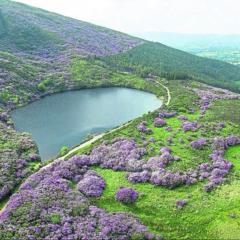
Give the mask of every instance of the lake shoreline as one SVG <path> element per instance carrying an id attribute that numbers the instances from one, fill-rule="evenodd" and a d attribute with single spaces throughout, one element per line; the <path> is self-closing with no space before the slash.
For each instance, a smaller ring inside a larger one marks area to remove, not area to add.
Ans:
<path id="1" fill-rule="evenodd" d="M 164 103 L 154 94 L 136 89 L 115 87 L 109 88 L 83 89 L 76 91 L 69 91 L 49 96 L 26 106 L 15 110 L 11 112 L 11 116 L 14 122 L 15 129 L 19 132 L 29 132 L 37 143 L 43 162 L 53 158 L 63 146 L 75 146 L 78 141 L 86 138 L 88 134 L 92 134 L 101 133 L 121 125 L 140 116 L 145 113 L 158 109 Z M 55 152 L 51 157 L 48 151 Z M 71 139 L 70 140 L 64 141 L 64 139 Z"/>

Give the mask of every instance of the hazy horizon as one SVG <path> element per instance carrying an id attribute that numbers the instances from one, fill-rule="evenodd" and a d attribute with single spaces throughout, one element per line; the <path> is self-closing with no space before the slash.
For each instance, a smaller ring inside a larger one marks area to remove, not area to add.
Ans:
<path id="1" fill-rule="evenodd" d="M 239 15 L 240 3 L 236 0 L 203 0 L 200 2 L 195 2 L 191 0 L 164 0 L 135 0 L 123 0 L 119 1 L 115 0 L 90 0 L 86 1 L 80 0 L 31 0 L 15 0 L 20 2 L 41 8 L 67 16 L 99 25 L 134 35 L 147 32 L 158 33 L 170 33 L 193 34 L 210 35 L 208 34 L 227 35 L 240 35 L 240 26 Z M 225 17 L 222 19 L 223 13 Z"/>

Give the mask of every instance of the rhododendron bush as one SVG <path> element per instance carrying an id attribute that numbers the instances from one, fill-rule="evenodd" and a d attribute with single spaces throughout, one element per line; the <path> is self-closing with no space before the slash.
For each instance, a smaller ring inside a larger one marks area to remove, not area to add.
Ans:
<path id="1" fill-rule="evenodd" d="M 130 188 L 121 188 L 117 191 L 116 196 L 116 200 L 125 204 L 129 204 L 133 203 L 137 200 L 138 196 L 138 193 L 134 190 Z"/>
<path id="2" fill-rule="evenodd" d="M 17 185 L 26 177 L 33 173 L 33 169 L 29 166 L 36 164 L 40 164 L 40 157 L 38 156 L 38 152 L 37 147 L 35 143 L 28 134 L 23 134 L 17 133 L 12 129 L 5 128 L 0 121 L 0 201 L 2 200 L 12 193 Z"/>
<path id="3" fill-rule="evenodd" d="M 20 191 L 12 196 L 6 207 L 0 216 L 0 239 L 9 239 L 9 235 L 13 238 L 28 239 L 110 239 L 130 239 L 137 235 L 141 239 L 152 239 L 146 228 L 137 220 L 131 216 L 123 213 L 110 214 L 92 205 L 87 197 L 100 197 L 105 186 L 105 181 L 95 172 L 88 169 L 89 157 L 85 156 L 75 157 L 68 161 L 60 160 L 41 170 L 32 176 L 21 186 Z M 137 196 L 133 191 L 130 201 L 136 200 Z M 76 187 L 71 183 L 77 183 Z"/>

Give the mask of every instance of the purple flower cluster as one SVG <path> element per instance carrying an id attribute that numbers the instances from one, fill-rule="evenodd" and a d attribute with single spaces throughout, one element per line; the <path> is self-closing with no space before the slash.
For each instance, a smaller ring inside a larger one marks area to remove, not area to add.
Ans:
<path id="1" fill-rule="evenodd" d="M 172 127 L 167 127 L 164 129 L 168 132 L 172 132 L 173 131 Z"/>
<path id="2" fill-rule="evenodd" d="M 137 199 L 138 198 L 138 194 L 134 189 L 130 188 L 120 188 L 117 192 L 115 197 L 117 201 L 121 202 L 125 204 L 130 204 L 134 203 Z"/>
<path id="3" fill-rule="evenodd" d="M 138 148 L 134 140 L 123 139 L 119 138 L 121 139 L 117 139 L 113 140 L 112 144 L 108 144 L 104 143 L 97 147 L 93 149 L 90 155 L 90 163 L 99 165 L 104 168 L 109 168 L 115 170 L 130 170 L 134 171 L 134 167 L 139 168 L 139 164 L 142 165 L 136 160 L 139 160 L 146 152 L 147 151 L 143 148 Z"/>
<path id="4" fill-rule="evenodd" d="M 164 170 L 166 169 L 161 169 L 161 170 L 153 172 L 151 176 L 150 181 L 151 183 L 158 186 L 163 186 L 172 189 L 177 187 L 186 183 L 187 179 L 187 176 L 177 172 L 178 173 L 174 173 L 170 171 Z"/>
<path id="5" fill-rule="evenodd" d="M 182 128 L 184 132 L 191 131 L 196 131 L 199 127 L 198 123 L 196 122 L 198 121 L 189 122 L 191 121 L 184 121 L 182 125 Z"/>
<path id="6" fill-rule="evenodd" d="M 0 122 L 0 201 L 9 195 L 10 195 L 14 188 L 25 178 L 30 175 L 34 171 L 28 166 L 32 163 L 40 163 L 40 158 L 37 153 L 38 153 L 37 147 L 34 141 L 30 137 L 30 136 L 26 134 L 22 134 L 15 132 L 12 128 L 7 128 L 2 124 Z"/>
<path id="7" fill-rule="evenodd" d="M 149 182 L 149 181 L 151 177 L 151 173 L 149 171 L 145 170 L 141 172 L 139 172 L 127 173 L 126 176 L 129 182 L 134 183 L 144 183 Z"/>
<path id="8" fill-rule="evenodd" d="M 195 88 L 191 89 L 199 96 L 200 100 L 199 101 L 199 105 L 201 112 L 201 113 L 203 116 L 208 108 L 209 110 L 209 108 L 214 100 L 223 99 L 239 99 L 239 95 L 232 92 L 228 90 L 218 88 L 209 86 L 203 84 L 204 89 L 199 89 Z"/>
<path id="9" fill-rule="evenodd" d="M 224 154 L 226 149 L 231 146 L 239 145 L 240 143 L 240 137 L 234 136 L 230 136 L 225 138 L 218 137 L 220 138 L 215 138 L 213 142 L 213 148 L 214 150 L 210 157 L 212 161 L 212 165 L 211 170 L 206 172 L 206 177 L 208 178 L 209 182 L 204 187 L 205 191 L 209 192 L 210 191 L 226 180 L 226 176 L 229 172 L 233 166 L 232 163 L 224 159 Z"/>
<path id="10" fill-rule="evenodd" d="M 106 185 L 104 180 L 98 175 L 93 171 L 88 171 L 84 176 L 82 180 L 79 181 L 77 185 L 77 189 L 88 197 L 100 197 L 102 194 L 103 190 L 104 190 Z"/>
<path id="11" fill-rule="evenodd" d="M 229 136 L 225 138 L 227 148 L 228 147 L 238 145 L 240 144 L 240 138 L 236 136 Z"/>
<path id="12" fill-rule="evenodd" d="M 195 141 L 192 141 L 191 143 L 191 147 L 195 149 L 203 149 L 203 148 L 207 143 L 206 139 L 205 138 L 201 138 Z"/>
<path id="13" fill-rule="evenodd" d="M 228 147 L 240 144 L 240 138 L 235 136 L 230 136 L 225 138 L 215 138 L 212 145 L 214 151 L 210 156 L 212 163 L 202 163 L 194 170 L 189 170 L 186 172 L 171 172 L 165 168 L 172 162 L 180 160 L 180 158 L 172 155 L 172 150 L 163 146 L 160 150 L 160 155 L 151 158 L 146 161 L 141 159 L 144 155 L 146 150 L 137 146 L 134 140 L 118 138 L 110 142 L 104 142 L 99 146 L 94 148 L 89 155 L 76 156 L 67 161 L 59 160 L 42 169 L 28 178 L 24 184 L 20 187 L 19 192 L 13 195 L 5 208 L 0 215 L 0 239 L 9 234 L 22 238 L 28 235 L 28 239 L 130 239 L 134 236 L 138 235 L 142 239 L 151 239 L 145 227 L 132 217 L 122 213 L 110 214 L 94 206 L 91 206 L 88 197 L 100 197 L 105 187 L 105 182 L 97 173 L 89 169 L 90 166 L 95 165 L 115 170 L 122 170 L 127 171 L 126 176 L 129 182 L 136 183 L 148 182 L 154 185 L 166 187 L 171 189 L 183 185 L 190 185 L 205 179 L 209 181 L 205 186 L 205 190 L 209 191 L 225 181 L 226 177 L 233 165 L 224 159 L 224 152 Z M 116 193 L 116 200 L 126 204 L 135 202 L 139 195 L 133 189 L 123 188 Z M 180 208 L 186 205 L 185 200 L 178 200 L 176 205 Z M 19 164 L 25 164 L 21 160 Z"/>
<path id="14" fill-rule="evenodd" d="M 0 239 L 6 239 L 6 235 L 12 238 L 27 239 L 33 240 L 38 239 L 51 239 L 55 240 L 60 239 L 66 240 L 73 239 L 130 239 L 137 235 L 141 239 L 150 239 L 151 234 L 147 232 L 147 229 L 134 218 L 126 214 L 120 213 L 108 213 L 103 210 L 91 205 L 87 195 L 92 196 L 92 192 L 97 192 L 99 197 L 101 190 L 105 185 L 104 181 L 94 172 L 89 170 L 87 166 L 89 159 L 86 155 L 79 157 L 75 157 L 67 161 L 59 160 L 42 169 L 28 178 L 26 182 L 21 187 L 18 193 L 12 195 L 7 205 L 0 215 Z M 126 191 L 124 195 L 123 201 L 132 202 L 136 200 L 138 196 L 136 192 Z M 72 181 L 79 181 L 76 188 L 72 185 Z M 130 193 L 129 199 L 127 193 Z"/>
<path id="15" fill-rule="evenodd" d="M 173 117 L 177 115 L 177 112 L 160 112 L 159 115 L 160 118 L 169 118 Z"/>
<path id="16" fill-rule="evenodd" d="M 184 184 L 187 185 L 191 185 L 199 181 L 206 179 L 209 181 L 205 187 L 205 191 L 209 191 L 214 188 L 221 183 L 225 181 L 225 178 L 232 166 L 232 164 L 224 159 L 224 153 L 227 148 L 235 145 L 240 144 L 240 138 L 235 136 L 231 136 L 224 138 L 218 138 L 214 139 L 213 144 L 212 143 L 214 151 L 211 156 L 212 164 L 207 163 L 203 163 L 198 166 L 195 170 L 191 170 L 191 169 L 186 172 L 172 172 L 165 169 L 171 162 L 180 160 L 180 158 L 171 154 L 171 149 L 164 147 L 160 149 L 161 156 L 152 157 L 144 164 L 140 163 L 144 161 L 137 161 L 139 167 L 136 172 L 131 172 L 126 174 L 127 179 L 132 183 L 150 182 L 155 185 L 162 186 L 169 188 L 174 188 Z M 206 139 L 202 138 L 192 142 L 192 147 L 197 149 L 201 149 L 206 143 Z"/>
<path id="17" fill-rule="evenodd" d="M 210 156 L 212 163 L 203 163 L 198 166 L 196 170 L 191 170 L 187 172 L 187 174 L 189 178 L 193 183 L 199 180 L 201 181 L 202 180 L 207 179 L 208 183 L 204 186 L 204 190 L 208 192 L 215 188 L 222 183 L 226 181 L 226 177 L 229 172 L 233 166 L 232 163 L 224 159 L 224 155 L 225 151 L 228 147 L 240 144 L 240 138 L 235 136 L 230 136 L 225 138 L 221 137 L 218 137 L 213 140 L 212 146 L 213 152 Z"/>
<path id="18" fill-rule="evenodd" d="M 166 125 L 167 124 L 166 121 L 161 118 L 158 117 L 154 119 L 154 126 L 157 127 L 162 127 Z"/>
<path id="19" fill-rule="evenodd" d="M 147 123 L 143 121 L 143 122 L 140 123 L 137 127 L 137 128 L 141 133 L 150 134 L 152 133 L 152 129 L 146 127 Z"/>
<path id="20" fill-rule="evenodd" d="M 186 116 L 182 115 L 178 116 L 178 119 L 181 121 L 188 121 L 188 118 Z"/>
<path id="21" fill-rule="evenodd" d="M 160 150 L 160 151 L 164 156 L 164 154 L 167 155 L 165 154 L 170 155 L 172 151 L 171 150 L 171 149 L 166 147 L 162 147 Z"/>
<path id="22" fill-rule="evenodd" d="M 211 171 L 209 172 L 209 176 L 206 175 L 209 181 L 204 187 L 204 190 L 208 192 L 210 191 L 226 180 L 225 177 L 229 172 L 233 165 L 228 161 L 224 160 L 224 151 L 219 151 L 215 150 L 211 156 L 212 161 L 213 163 Z"/>
<path id="23" fill-rule="evenodd" d="M 156 141 L 154 137 L 150 137 L 149 140 L 149 142 L 154 143 Z"/>
<path id="24" fill-rule="evenodd" d="M 160 156 L 152 157 L 147 161 L 147 163 L 142 166 L 143 170 L 138 172 L 132 173 L 128 173 L 126 176 L 128 180 L 132 183 L 150 182 L 154 185 L 163 186 L 169 188 L 173 188 L 181 185 L 187 182 L 191 182 L 188 180 L 188 176 L 181 173 L 174 173 L 166 170 L 165 168 L 173 161 L 179 161 L 180 159 L 179 157 L 171 155 L 171 150 L 168 148 L 164 147 L 160 149 L 161 154 Z"/>

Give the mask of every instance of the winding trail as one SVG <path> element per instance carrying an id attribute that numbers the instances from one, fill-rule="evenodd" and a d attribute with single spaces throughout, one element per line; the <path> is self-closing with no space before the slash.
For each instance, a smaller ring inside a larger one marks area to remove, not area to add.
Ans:
<path id="1" fill-rule="evenodd" d="M 170 104 L 171 100 L 171 94 L 169 88 L 158 81 L 157 80 L 153 80 L 153 82 L 154 82 L 162 87 L 167 91 L 168 99 L 166 103 L 164 104 L 167 106 Z"/>
<path id="2" fill-rule="evenodd" d="M 69 157 L 70 157 L 76 153 L 80 150 L 89 145 L 92 144 L 98 140 L 109 134 L 113 133 L 116 131 L 120 130 L 125 127 L 126 127 L 131 124 L 134 120 L 131 121 L 104 133 L 99 134 L 95 136 L 91 139 L 70 150 L 67 154 L 63 156 L 58 158 L 44 166 L 37 171 L 39 171 L 44 169 L 50 166 L 55 162 L 61 160 L 65 160 Z M 171 95 L 168 87 L 167 87 L 161 83 L 156 80 L 151 80 L 154 82 L 164 88 L 167 92 L 168 96 L 168 100 L 165 104 L 167 107 L 170 103 L 171 99 Z M 0 216 L 3 211 L 4 211 L 8 204 L 8 200 L 1 210 L 0 211 Z M 23 184 L 25 183 L 28 178 L 26 178 L 19 186 L 19 187 Z"/>

